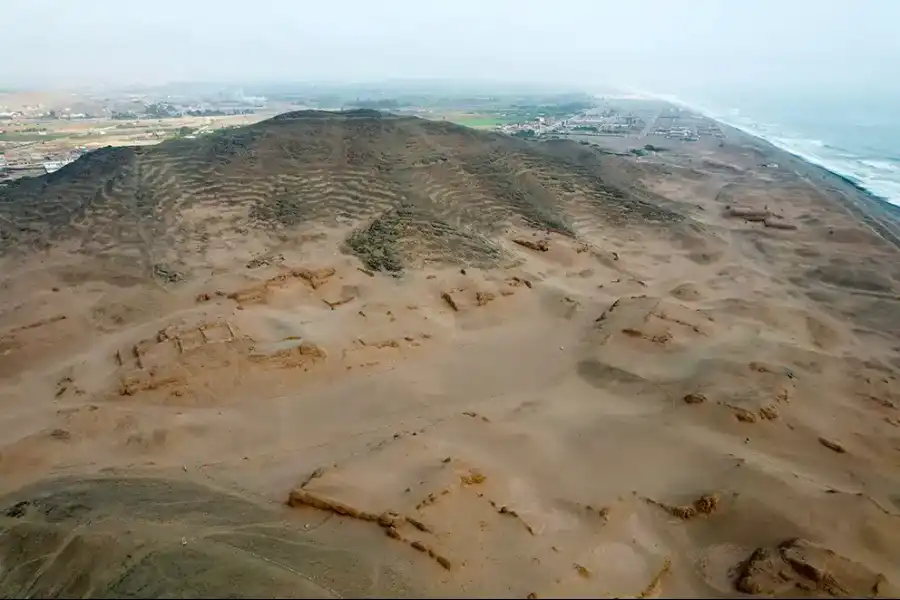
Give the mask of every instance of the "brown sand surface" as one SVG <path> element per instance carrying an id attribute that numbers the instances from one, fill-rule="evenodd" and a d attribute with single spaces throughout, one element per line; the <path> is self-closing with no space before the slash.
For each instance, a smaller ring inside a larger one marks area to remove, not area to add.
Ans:
<path id="1" fill-rule="evenodd" d="M 182 211 L 181 279 L 167 282 L 138 275 L 85 248 L 112 242 L 89 237 L 93 223 L 34 252 L 5 255 L 0 261 L 0 585 L 2 595 L 243 596 L 597 597 L 892 596 L 900 590 L 900 252 L 838 202 L 847 189 L 734 132 L 719 149 L 682 148 L 647 159 L 593 155 L 592 173 L 630 196 L 684 217 L 665 223 L 608 217 L 580 190 L 561 207 L 572 232 L 559 232 L 511 217 L 489 239 L 502 261 L 442 261 L 413 244 L 399 273 L 373 270 L 371 253 L 346 249 L 358 223 L 313 219 L 288 226 L 277 241 L 264 229 L 216 227 L 229 209 L 212 203 L 169 207 Z M 525 162 L 510 176 L 537 187 L 541 177 Z M 449 141 L 433 134 L 434 151 L 450 157 L 439 169 L 453 170 Z M 493 190 L 484 185 L 455 189 L 464 196 Z M 453 233 L 475 231 L 461 215 Z M 192 247 L 200 223 L 208 244 Z M 420 172 L 423 185 L 437 172 Z"/>

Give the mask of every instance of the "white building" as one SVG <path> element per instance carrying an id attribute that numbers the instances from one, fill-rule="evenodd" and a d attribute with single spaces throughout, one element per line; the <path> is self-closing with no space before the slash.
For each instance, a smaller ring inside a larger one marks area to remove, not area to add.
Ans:
<path id="1" fill-rule="evenodd" d="M 67 164 L 62 161 L 48 161 L 43 163 L 43 167 L 46 173 L 49 174 L 59 170 Z"/>

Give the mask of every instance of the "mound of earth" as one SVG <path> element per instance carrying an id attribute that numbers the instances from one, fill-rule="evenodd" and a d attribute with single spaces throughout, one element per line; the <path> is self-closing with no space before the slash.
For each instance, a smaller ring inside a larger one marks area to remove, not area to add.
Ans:
<path id="1" fill-rule="evenodd" d="M 195 483 L 153 478 L 102 478 L 85 480 L 59 479 L 33 485 L 0 500 L 0 597 L 158 598 L 173 597 L 263 598 L 268 597 L 303 598 L 413 595 L 399 574 L 381 566 L 352 546 L 335 546 L 333 537 L 325 544 L 320 535 L 297 528 L 272 509 Z"/>
<path id="2" fill-rule="evenodd" d="M 81 252 L 109 259 L 109 263 L 171 283 L 178 281 L 193 257 L 202 264 L 225 238 L 253 233 L 273 235 L 314 222 L 355 227 L 345 246 L 372 268 L 398 272 L 410 260 L 448 261 L 479 265 L 496 264 L 502 255 L 489 239 L 517 222 L 574 236 L 572 215 L 587 208 L 617 225 L 638 218 L 664 223 L 681 220 L 680 216 L 604 184 L 596 162 L 583 164 L 567 145 L 537 145 L 496 133 L 480 132 L 451 124 L 362 110 L 337 113 L 300 110 L 252 125 L 192 140 L 169 141 L 156 146 L 99 149 L 47 177 L 19 180 L 0 190 L 0 254 L 25 248 L 43 248 L 65 240 Z"/>

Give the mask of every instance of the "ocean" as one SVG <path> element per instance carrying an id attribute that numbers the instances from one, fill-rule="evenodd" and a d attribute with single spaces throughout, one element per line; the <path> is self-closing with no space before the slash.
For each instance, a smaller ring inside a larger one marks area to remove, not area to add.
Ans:
<path id="1" fill-rule="evenodd" d="M 695 110 L 724 123 L 766 140 L 780 148 L 847 178 L 887 202 L 900 206 L 900 94 L 879 95 L 847 91 L 840 93 L 817 93 L 760 92 L 737 94 L 698 95 L 690 97 L 658 94 L 654 96 Z"/>

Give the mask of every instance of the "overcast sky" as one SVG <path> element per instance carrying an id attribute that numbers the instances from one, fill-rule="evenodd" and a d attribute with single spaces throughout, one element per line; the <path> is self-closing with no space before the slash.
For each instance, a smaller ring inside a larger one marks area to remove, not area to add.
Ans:
<path id="1" fill-rule="evenodd" d="M 661 92 L 677 92 L 696 86 L 807 86 L 894 85 L 900 66 L 900 0 L 247 0 L 154 0 L 148 3 L 117 0 L 0 0 L 0 86 L 68 86 L 82 84 L 160 83 L 170 81 L 219 81 L 376 80 L 386 78 L 438 78 L 564 82 L 588 86 L 605 83 L 625 84 Z"/>

